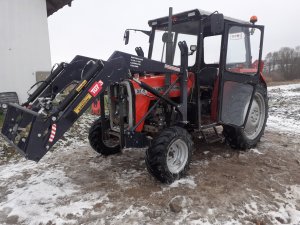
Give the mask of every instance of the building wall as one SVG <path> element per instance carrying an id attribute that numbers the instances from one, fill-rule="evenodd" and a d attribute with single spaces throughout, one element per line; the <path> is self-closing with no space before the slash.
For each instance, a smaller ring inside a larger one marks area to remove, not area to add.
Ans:
<path id="1" fill-rule="evenodd" d="M 0 0 L 0 92 L 16 91 L 20 99 L 20 102 L 24 102 L 27 98 L 27 91 L 36 81 L 35 71 L 50 71 L 51 67 L 51 60 L 49 39 L 47 19 L 46 0 Z"/>

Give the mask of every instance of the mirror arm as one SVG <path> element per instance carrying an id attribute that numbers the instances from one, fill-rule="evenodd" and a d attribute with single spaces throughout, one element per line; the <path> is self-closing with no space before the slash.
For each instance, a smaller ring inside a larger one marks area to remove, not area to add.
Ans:
<path id="1" fill-rule="evenodd" d="M 136 31 L 134 32 L 138 31 L 143 33 L 147 35 L 148 36 L 152 35 L 151 34 L 151 31 L 148 31 L 136 29 L 127 29 L 125 30 L 132 31 Z"/>

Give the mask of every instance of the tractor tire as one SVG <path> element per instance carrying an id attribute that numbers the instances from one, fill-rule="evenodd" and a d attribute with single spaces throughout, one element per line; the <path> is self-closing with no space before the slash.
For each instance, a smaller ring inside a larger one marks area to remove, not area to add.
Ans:
<path id="1" fill-rule="evenodd" d="M 171 183 L 180 178 L 184 176 L 188 170 L 194 146 L 191 136 L 186 129 L 177 126 L 173 126 L 163 130 L 152 142 L 152 145 L 147 149 L 145 162 L 148 170 L 155 178 L 164 183 Z"/>
<path id="2" fill-rule="evenodd" d="M 238 149 L 245 150 L 250 148 L 255 147 L 260 140 L 264 132 L 268 116 L 268 107 L 267 86 L 259 84 L 256 89 L 254 96 L 253 102 L 250 110 L 248 120 L 244 128 L 238 128 L 227 125 L 223 126 L 223 134 L 227 143 L 234 149 Z"/>
<path id="3" fill-rule="evenodd" d="M 102 137 L 102 125 L 101 118 L 100 118 L 95 121 L 94 122 L 91 126 L 88 137 L 91 147 L 97 152 L 101 154 L 106 156 L 119 153 L 121 151 L 120 146 L 118 142 L 110 143 L 106 142 L 103 142 Z M 109 120 L 107 119 L 105 119 L 105 127 L 107 128 L 109 125 Z"/>

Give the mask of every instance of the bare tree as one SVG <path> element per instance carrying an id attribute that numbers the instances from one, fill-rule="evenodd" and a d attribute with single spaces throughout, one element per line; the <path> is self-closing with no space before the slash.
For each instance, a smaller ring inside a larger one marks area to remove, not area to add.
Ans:
<path id="1" fill-rule="evenodd" d="M 300 46 L 294 47 L 296 48 L 284 47 L 282 48 L 278 51 L 268 53 L 265 58 L 265 63 L 267 67 L 267 71 L 272 77 L 272 74 L 277 74 L 279 73 L 282 78 L 286 80 L 300 78 Z"/>

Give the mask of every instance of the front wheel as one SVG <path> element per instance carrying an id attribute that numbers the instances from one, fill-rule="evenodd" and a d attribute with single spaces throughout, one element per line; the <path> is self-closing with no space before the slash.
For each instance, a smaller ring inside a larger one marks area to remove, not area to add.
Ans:
<path id="1" fill-rule="evenodd" d="M 102 126 L 104 126 L 105 130 L 109 132 L 108 126 L 109 128 L 109 120 L 105 118 L 105 124 L 102 124 L 101 119 L 102 118 L 98 118 L 92 125 L 89 131 L 89 135 L 88 138 L 91 146 L 95 151 L 101 154 L 106 156 L 118 153 L 121 151 L 118 137 L 110 135 L 111 134 L 107 133 L 103 135 L 102 134 Z M 102 137 L 102 136 L 104 137 L 104 141 Z"/>
<path id="2" fill-rule="evenodd" d="M 259 84 L 256 89 L 251 107 L 249 113 L 248 119 L 244 128 L 236 128 L 231 126 L 225 125 L 223 128 L 223 133 L 226 140 L 232 148 L 242 149 L 246 149 L 251 148 L 256 146 L 264 132 L 267 120 L 268 114 L 268 105 L 267 88 Z M 247 110 L 245 108 L 245 113 Z"/>
<path id="3" fill-rule="evenodd" d="M 156 178 L 160 181 L 164 183 L 171 183 L 180 178 L 184 176 L 189 168 L 189 166 L 193 149 L 193 142 L 190 134 L 183 128 L 177 126 L 173 126 L 165 129 L 154 139 L 151 145 L 146 152 L 146 165 L 149 172 Z"/>

